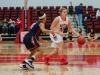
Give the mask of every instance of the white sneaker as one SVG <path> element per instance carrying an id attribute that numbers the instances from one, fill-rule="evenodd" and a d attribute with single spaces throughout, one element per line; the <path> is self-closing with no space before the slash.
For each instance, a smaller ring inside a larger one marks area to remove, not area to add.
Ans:
<path id="1" fill-rule="evenodd" d="M 31 68 L 35 68 L 34 67 L 32 64 L 32 60 L 30 59 L 25 59 L 25 61 Z"/>
<path id="2" fill-rule="evenodd" d="M 29 70 L 28 69 L 25 64 L 22 63 L 18 66 L 21 68 L 25 70 Z"/>

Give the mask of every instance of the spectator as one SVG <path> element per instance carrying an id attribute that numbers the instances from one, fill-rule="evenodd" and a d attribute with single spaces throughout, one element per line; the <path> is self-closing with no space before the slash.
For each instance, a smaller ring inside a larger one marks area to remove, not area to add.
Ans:
<path id="1" fill-rule="evenodd" d="M 6 19 L 4 19 L 2 29 L 2 34 L 6 34 L 4 33 L 8 34 L 8 23 Z"/>
<path id="2" fill-rule="evenodd" d="M 99 8 L 96 13 L 96 17 L 97 19 L 99 15 L 100 17 L 100 8 Z"/>
<path id="3" fill-rule="evenodd" d="M 68 36 L 68 37 L 67 41 L 70 42 L 74 42 L 73 35 L 71 31 L 69 31 Z"/>
<path id="4" fill-rule="evenodd" d="M 1 34 L 3 24 L 1 20 L 0 23 L 0 32 Z"/>
<path id="5" fill-rule="evenodd" d="M 2 41 L 1 33 L 0 36 L 0 45 Z"/>
<path id="6" fill-rule="evenodd" d="M 86 13 L 84 16 L 84 21 L 86 21 L 86 19 L 90 19 L 91 16 L 87 10 Z"/>
<path id="7" fill-rule="evenodd" d="M 21 18 L 17 18 L 16 25 L 16 33 L 20 30 L 21 26 L 21 22 L 23 22 L 19 19 Z"/>
<path id="8" fill-rule="evenodd" d="M 76 8 L 76 12 L 78 16 L 78 25 L 80 25 L 81 27 L 82 23 L 82 5 L 84 4 L 80 3 L 80 5 Z"/>
<path id="9" fill-rule="evenodd" d="M 90 33 L 88 35 L 88 40 L 94 42 L 92 41 L 96 41 L 98 38 L 98 37 L 95 33 L 93 29 L 91 29 Z"/>
<path id="10" fill-rule="evenodd" d="M 82 30 L 80 27 L 78 31 L 80 35 L 83 35 Z"/>
<path id="11" fill-rule="evenodd" d="M 72 4 L 70 7 L 69 5 L 69 12 L 71 15 L 71 17 L 73 13 L 74 13 Z"/>
<path id="12" fill-rule="evenodd" d="M 9 23 L 9 32 L 11 35 L 12 28 L 14 32 L 13 32 L 15 35 L 15 21 L 11 21 L 13 20 L 11 18 L 8 23 Z"/>

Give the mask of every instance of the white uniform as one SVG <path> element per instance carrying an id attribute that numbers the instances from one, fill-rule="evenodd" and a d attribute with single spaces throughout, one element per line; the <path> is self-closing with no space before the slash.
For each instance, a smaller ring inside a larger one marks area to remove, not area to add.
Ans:
<path id="1" fill-rule="evenodd" d="M 51 45 L 51 47 L 58 48 L 57 44 L 55 43 L 58 43 L 64 40 L 63 39 L 64 36 L 60 36 L 60 35 L 56 33 L 54 34 L 50 33 L 51 42 L 52 40 L 53 42 Z M 63 21 L 59 15 L 58 17 L 60 20 L 58 24 L 59 25 L 56 25 L 55 29 L 54 27 L 55 30 L 60 32 L 64 32 L 64 30 L 68 24 L 68 17 L 66 17 L 66 21 Z"/>

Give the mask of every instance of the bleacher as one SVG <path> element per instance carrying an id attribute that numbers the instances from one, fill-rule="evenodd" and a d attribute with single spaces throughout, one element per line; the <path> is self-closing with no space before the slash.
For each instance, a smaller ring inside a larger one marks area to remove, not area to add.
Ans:
<path id="1" fill-rule="evenodd" d="M 86 9 L 88 11 L 91 16 L 91 18 L 86 20 L 86 24 L 85 25 L 87 34 L 89 32 L 92 27 L 94 29 L 96 33 L 100 32 L 100 18 L 98 18 L 100 17 L 96 18 L 96 10 L 97 12 L 98 8 L 93 8 L 93 6 L 87 6 L 87 9 L 86 6 L 82 6 L 82 11 L 83 17 L 86 13 Z"/>
<path id="2" fill-rule="evenodd" d="M 69 10 L 69 9 L 71 6 L 54 6 L 56 7 L 52 6 L 42 6 L 44 7 L 38 6 L 35 8 L 33 6 L 29 6 L 28 10 L 27 11 L 27 15 L 26 13 L 27 17 L 26 17 L 28 22 L 27 23 L 27 27 L 29 28 L 32 23 L 37 21 L 38 19 L 35 12 L 36 12 L 37 8 L 38 9 L 41 11 L 45 12 L 47 17 L 46 26 L 44 26 L 48 29 L 50 29 L 50 26 L 54 18 L 59 15 L 58 11 L 60 7 L 64 7 Z M 82 6 L 82 12 L 83 16 L 86 14 L 86 10 L 90 11 L 89 12 L 90 15 L 91 13 L 91 19 L 87 19 L 86 22 L 86 24 L 84 25 L 86 29 L 86 33 L 89 32 L 90 27 L 91 28 L 93 28 L 97 31 L 95 32 L 100 32 L 99 27 L 100 29 L 100 17 L 96 18 L 95 14 L 96 16 L 96 10 L 97 12 L 98 8 L 93 8 L 93 6 Z M 8 7 L 10 8 L 6 7 L 2 7 L 4 8 L 0 8 L 0 20 L 2 20 L 6 18 L 8 21 L 11 17 L 12 20 L 17 21 L 15 20 L 19 17 L 24 21 L 24 18 L 25 20 L 25 15 L 24 11 L 25 11 L 22 6 L 22 8 L 20 7 Z M 18 36 L 16 37 L 18 37 L 20 33 L 24 28 L 25 22 L 24 22 L 23 23 L 22 22 L 23 27 L 18 33 L 17 35 L 15 33 L 15 35 L 2 35 L 3 39 L 6 40 L 10 39 L 13 40 L 11 39 L 15 40 L 16 36 Z M 73 6 L 72 5 L 74 11 L 76 11 L 76 7 L 78 6 Z M 43 34 L 41 35 L 45 35 L 47 34 Z M 69 11 L 68 12 L 70 15 Z M 23 10 L 23 14 L 22 12 Z M 74 14 L 76 14 L 75 12 Z"/>
<path id="3" fill-rule="evenodd" d="M 9 21 L 9 19 L 13 19 L 11 20 L 16 21 L 19 16 L 22 20 L 22 10 L 24 10 L 20 7 L 15 7 L 17 8 L 11 7 L 7 8 L 9 7 L 2 7 L 4 8 L 0 8 L 0 20 L 8 19 L 6 20 Z M 2 34 L 2 30 L 0 30 L 3 40 L 13 40 L 14 41 L 16 37 L 16 34 Z M 8 31 L 9 33 L 9 30 Z"/>

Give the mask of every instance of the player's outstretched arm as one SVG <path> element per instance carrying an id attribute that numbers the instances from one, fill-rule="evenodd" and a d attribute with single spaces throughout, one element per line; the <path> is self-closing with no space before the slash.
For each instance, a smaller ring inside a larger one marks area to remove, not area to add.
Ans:
<path id="1" fill-rule="evenodd" d="M 56 31 L 45 29 L 45 27 L 43 23 L 39 23 L 41 24 L 39 25 L 41 30 L 42 30 L 43 33 L 55 33 Z"/>
<path id="2" fill-rule="evenodd" d="M 71 21 L 69 19 L 68 22 L 68 29 L 77 36 L 79 36 L 79 34 L 73 29 L 71 25 Z"/>

